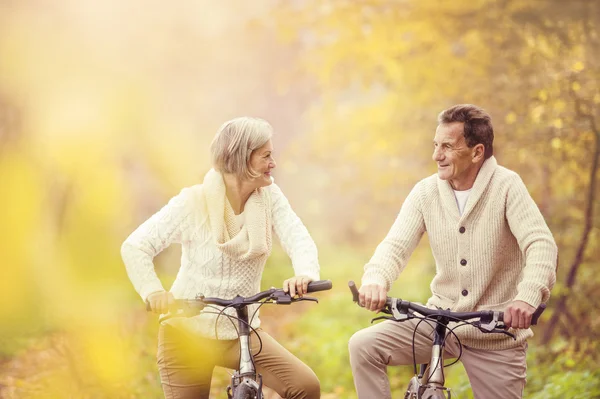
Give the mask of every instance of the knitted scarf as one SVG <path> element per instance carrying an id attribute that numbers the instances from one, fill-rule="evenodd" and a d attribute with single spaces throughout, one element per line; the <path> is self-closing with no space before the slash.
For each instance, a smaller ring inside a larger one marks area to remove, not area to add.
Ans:
<path id="1" fill-rule="evenodd" d="M 244 206 L 245 222 L 242 229 L 238 231 L 234 212 L 226 196 L 226 188 L 222 174 L 212 169 L 204 176 L 203 193 L 206 202 L 211 229 L 218 249 L 231 258 L 237 260 L 248 260 L 263 256 L 268 256 L 271 250 L 272 243 L 271 230 L 271 208 L 270 197 L 266 189 L 260 188 L 253 191 Z"/>

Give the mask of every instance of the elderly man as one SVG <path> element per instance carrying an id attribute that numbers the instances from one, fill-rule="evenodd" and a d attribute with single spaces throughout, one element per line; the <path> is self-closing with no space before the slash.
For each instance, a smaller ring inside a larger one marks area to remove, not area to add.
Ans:
<path id="1" fill-rule="evenodd" d="M 391 285 L 399 276 L 422 235 L 427 232 L 436 265 L 436 273 L 431 284 L 432 293 L 427 305 L 457 311 L 500 310 L 505 312 L 505 323 L 516 336 L 516 340 L 501 334 L 484 334 L 470 325 L 457 329 L 456 333 L 464 347 L 461 359 L 467 372 L 476 398 L 521 398 L 526 379 L 526 359 L 527 341 L 533 334 L 529 328 L 532 315 L 537 307 L 548 299 L 556 277 L 557 247 L 544 219 L 518 174 L 499 165 L 493 155 L 493 129 L 490 116 L 479 107 L 467 104 L 454 106 L 440 113 L 434 141 L 433 159 L 438 165 L 437 173 L 417 183 L 406 199 L 390 231 L 365 268 L 360 291 L 360 304 L 375 312 L 382 308 Z M 411 320 L 402 323 L 387 321 L 358 332 L 350 339 L 349 346 L 352 369 L 359 399 L 391 398 L 386 369 L 388 365 L 412 364 L 413 333 L 416 323 Z M 432 328 L 421 322 L 414 341 L 417 363 L 429 362 Z M 446 357 L 458 357 L 459 347 L 454 336 L 448 336 L 446 342 Z"/>

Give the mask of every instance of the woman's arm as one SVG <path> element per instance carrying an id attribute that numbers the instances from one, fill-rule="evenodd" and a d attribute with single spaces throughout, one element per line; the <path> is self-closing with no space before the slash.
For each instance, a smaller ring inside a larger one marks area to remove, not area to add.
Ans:
<path id="1" fill-rule="evenodd" d="M 272 215 L 273 229 L 275 233 L 279 238 L 284 249 L 291 259 L 296 276 L 306 276 L 313 280 L 319 280 L 320 276 L 319 271 L 320 271 L 317 248 L 308 231 L 299 218 L 292 209 L 287 199 L 279 187 L 274 183 L 267 188 L 271 191 L 272 207 Z"/>
<path id="2" fill-rule="evenodd" d="M 153 258 L 172 243 L 180 243 L 185 240 L 186 234 L 192 223 L 191 189 L 187 188 L 182 190 L 180 194 L 174 197 L 159 211 L 141 225 L 126 239 L 121 248 L 121 253 L 129 277 L 135 288 L 145 302 L 150 294 L 164 289 L 154 270 Z"/>

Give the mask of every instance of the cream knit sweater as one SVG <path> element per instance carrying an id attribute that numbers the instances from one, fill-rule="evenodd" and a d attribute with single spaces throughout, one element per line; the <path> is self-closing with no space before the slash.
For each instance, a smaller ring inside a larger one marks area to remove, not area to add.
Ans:
<path id="1" fill-rule="evenodd" d="M 176 298 L 194 298 L 198 293 L 205 296 L 230 299 L 237 295 L 246 297 L 259 293 L 262 273 L 271 249 L 271 230 L 278 236 L 284 249 L 289 254 L 296 275 L 306 275 L 315 280 L 319 280 L 319 266 L 316 247 L 307 230 L 293 210 L 279 187 L 275 184 L 256 190 L 247 201 L 244 210 L 245 222 L 240 232 L 230 203 L 226 199 L 222 175 L 212 170 L 205 177 L 203 184 L 185 188 L 164 207 L 145 222 L 130 235 L 122 245 L 121 252 L 130 280 L 144 301 L 152 293 L 164 289 L 154 270 L 153 257 L 174 242 L 182 245 L 181 267 L 170 290 Z M 177 318 L 167 321 L 172 325 L 188 329 L 210 338 L 215 338 L 215 315 L 208 309 L 203 314 L 190 318 Z M 221 316 L 218 325 L 218 339 L 237 339 L 237 321 L 231 322 L 228 317 Z M 251 324 L 255 329 L 261 325 L 257 314 Z M 253 314 L 257 306 L 249 306 L 249 317 Z M 226 313 L 235 317 L 235 310 L 227 309 Z"/>
<path id="2" fill-rule="evenodd" d="M 365 268 L 362 284 L 379 284 L 389 288 L 403 270 L 422 235 L 427 232 L 436 266 L 436 274 L 431 283 L 432 296 L 428 300 L 428 305 L 456 311 L 503 310 L 513 300 L 523 301 L 535 307 L 548 300 L 556 278 L 557 247 L 544 219 L 519 176 L 514 172 L 498 165 L 492 156 L 482 164 L 463 213 L 460 217 L 453 191 L 448 181 L 444 181 L 433 175 L 417 183 L 406 199 L 390 231 Z M 480 349 L 504 349 L 514 347 L 533 335 L 532 330 L 510 330 L 517 335 L 517 342 L 502 334 L 485 334 L 471 326 L 462 326 L 455 331 L 464 345 Z"/>

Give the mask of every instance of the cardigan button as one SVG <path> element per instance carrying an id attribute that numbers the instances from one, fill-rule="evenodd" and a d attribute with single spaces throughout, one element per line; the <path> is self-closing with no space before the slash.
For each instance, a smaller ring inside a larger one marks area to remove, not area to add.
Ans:
<path id="1" fill-rule="evenodd" d="M 461 293 L 462 293 L 463 296 L 467 296 L 468 295 L 468 291 L 465 289 L 463 289 Z"/>
<path id="2" fill-rule="evenodd" d="M 463 266 L 467 265 L 467 261 L 464 259 L 463 258 L 460 262 L 461 265 Z"/>
<path id="3" fill-rule="evenodd" d="M 461 234 L 465 232 L 466 230 L 464 226 L 461 226 L 459 230 L 459 231 Z"/>

